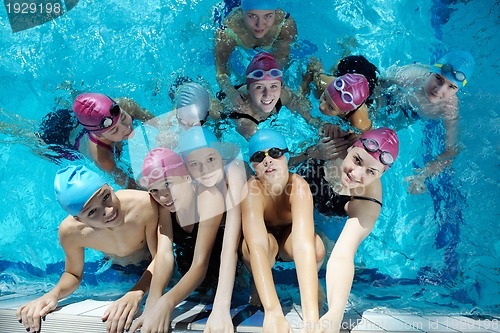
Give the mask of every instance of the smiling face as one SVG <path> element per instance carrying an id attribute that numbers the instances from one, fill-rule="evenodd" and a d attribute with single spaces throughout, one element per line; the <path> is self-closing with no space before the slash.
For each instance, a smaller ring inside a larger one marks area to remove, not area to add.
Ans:
<path id="1" fill-rule="evenodd" d="M 365 149 L 358 147 L 351 147 L 341 166 L 341 181 L 343 186 L 349 189 L 351 189 L 363 186 L 367 186 L 377 179 L 380 178 L 385 169 L 384 165 L 373 157 Z"/>
<path id="2" fill-rule="evenodd" d="M 113 142 L 119 142 L 124 141 L 132 137 L 133 137 L 132 118 L 129 114 L 122 109 L 118 119 L 117 123 L 105 132 L 101 134 L 102 137 L 109 140 Z"/>
<path id="3" fill-rule="evenodd" d="M 457 93 L 458 89 L 457 85 L 442 75 L 437 73 L 431 73 L 426 79 L 424 83 L 424 90 L 428 98 L 431 103 L 436 103 L 442 101 L 448 100 Z"/>
<path id="4" fill-rule="evenodd" d="M 329 93 L 325 90 L 320 97 L 319 102 L 320 102 L 319 106 L 320 112 L 328 116 L 340 116 L 343 114 L 334 102 Z"/>
<path id="5" fill-rule="evenodd" d="M 264 37 L 273 25 L 275 21 L 275 10 L 247 10 L 243 15 L 245 25 L 255 38 L 259 39 Z"/>
<path id="6" fill-rule="evenodd" d="M 277 80 L 261 80 L 250 84 L 249 89 L 249 95 L 252 101 L 253 105 L 264 112 L 269 113 L 273 111 L 280 97 L 282 88 L 281 81 Z"/>
<path id="7" fill-rule="evenodd" d="M 185 194 L 193 191 L 191 183 L 191 178 L 188 176 L 170 176 L 165 179 L 154 182 L 148 186 L 148 191 L 153 198 L 162 206 L 166 208 L 171 212 L 175 212 L 184 209 L 189 209 L 191 202 L 191 197 Z"/>
<path id="8" fill-rule="evenodd" d="M 192 177 L 202 185 L 206 187 L 212 187 L 214 186 L 223 180 L 224 172 L 224 167 L 222 157 L 216 149 L 212 148 L 201 148 L 189 153 L 186 163 L 188 169 Z"/>
<path id="9" fill-rule="evenodd" d="M 81 211 L 76 217 L 81 221 L 95 228 L 110 228 L 118 226 L 123 223 L 124 219 L 122 215 L 120 202 L 112 188 L 108 185 L 104 185 L 86 202 Z"/>

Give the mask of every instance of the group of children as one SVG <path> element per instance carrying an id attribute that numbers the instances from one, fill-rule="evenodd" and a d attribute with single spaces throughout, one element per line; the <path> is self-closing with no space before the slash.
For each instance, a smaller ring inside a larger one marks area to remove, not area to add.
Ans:
<path id="1" fill-rule="evenodd" d="M 446 131 L 446 151 L 410 180 L 410 192 L 419 193 L 425 191 L 424 181 L 450 164 L 455 155 L 458 112 L 457 90 L 466 85 L 475 63 L 466 51 L 450 52 L 432 66 L 417 64 L 392 68 L 379 77 L 377 68 L 361 55 L 342 58 L 333 74 L 325 73 L 319 60 L 311 58 L 299 90 L 295 92 L 283 83 L 291 45 L 296 40 L 297 28 L 291 16 L 278 8 L 275 0 L 242 0 L 241 6 L 233 10 L 215 36 L 216 76 L 222 91 L 214 98 L 206 87 L 194 82 L 183 83 L 176 93 L 174 109 L 161 120 L 129 99 L 114 99 L 99 93 L 84 93 L 75 98 L 72 110 L 78 122 L 67 134 L 74 148 L 95 162 L 100 169 L 112 173 L 117 184 L 127 188 L 116 192 L 95 172 L 82 165 L 72 165 L 57 171 L 54 183 L 57 200 L 69 215 L 59 226 L 59 239 L 65 253 L 65 270 L 56 286 L 47 294 L 17 309 L 18 320 L 31 332 L 39 332 L 42 318 L 56 308 L 58 301 L 72 293 L 82 281 L 85 248 L 95 248 L 122 265 L 147 263 L 144 273 L 132 289 L 109 307 L 103 317 L 109 332 L 135 331 L 140 328 L 142 332 L 168 332 L 172 310 L 195 290 L 215 290 L 212 309 L 204 332 L 234 332 L 230 310 L 238 260 L 242 262 L 253 276 L 254 289 L 250 296 L 252 304 L 262 305 L 264 311 L 263 332 L 290 332 L 291 328 L 284 315 L 273 281 L 272 268 L 276 261 L 291 261 L 295 263 L 300 292 L 304 332 L 339 332 L 354 276 L 354 257 L 360 244 L 371 232 L 380 214 L 383 200 L 381 177 L 397 160 L 399 141 L 391 113 L 402 112 L 409 118 L 442 118 Z M 285 137 L 273 129 L 261 129 L 259 124 L 271 121 L 284 106 L 318 130 L 318 142 L 298 154 L 290 150 Z M 146 153 L 138 179 L 117 165 L 123 142 L 134 135 L 134 124 L 146 121 L 159 129 L 158 146 Z M 244 160 L 204 125 L 209 118 L 215 123 L 229 121 L 248 142 L 248 162 Z M 347 216 L 347 221 L 333 249 L 326 249 L 314 226 L 314 209 L 327 216 Z M 350 124 L 348 131 L 319 117 L 311 116 L 310 94 L 319 98 L 321 113 L 327 117 L 338 117 Z M 327 310 L 320 318 L 322 294 L 317 272 L 326 260 Z M 176 267 L 183 277 L 165 292 Z M 141 301 L 148 294 L 142 315 L 134 320 Z M 234 61 L 242 61 L 244 70 L 238 73 Z M 384 123 L 381 109 L 389 115 Z M 293 165 L 298 172 L 288 171 Z"/>

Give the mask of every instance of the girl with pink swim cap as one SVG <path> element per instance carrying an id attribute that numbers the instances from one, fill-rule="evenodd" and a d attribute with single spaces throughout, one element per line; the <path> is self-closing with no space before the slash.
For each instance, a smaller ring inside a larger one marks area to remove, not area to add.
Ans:
<path id="1" fill-rule="evenodd" d="M 149 192 L 163 207 L 160 211 L 160 236 L 158 245 L 162 260 L 156 264 L 150 294 L 143 314 L 131 327 L 132 332 L 141 327 L 141 332 L 168 332 L 170 325 L 170 317 L 174 308 L 197 288 L 209 288 L 217 284 L 213 308 L 206 325 L 206 329 L 229 331 L 234 331 L 229 308 L 235 279 L 239 240 L 241 232 L 240 194 L 246 181 L 243 162 L 234 158 L 227 166 L 219 151 L 220 143 L 213 133 L 200 126 L 194 126 L 184 133 L 178 143 L 182 158 L 171 150 L 164 148 L 158 148 L 151 151 L 144 161 L 141 185 L 146 186 Z M 172 241 L 175 245 L 177 267 L 183 276 L 177 284 L 163 295 L 163 291 L 171 275 L 173 267 Z"/>
<path id="2" fill-rule="evenodd" d="M 255 54 L 255 50 L 269 52 L 273 54 L 281 65 L 287 67 L 290 50 L 290 46 L 295 40 L 297 33 L 296 24 L 291 15 L 278 8 L 277 0 L 243 0 L 240 7 L 235 8 L 224 21 L 222 27 L 217 30 L 215 36 L 215 45 L 214 50 L 215 54 L 216 76 L 219 85 L 227 96 L 228 102 L 234 108 L 243 104 L 244 99 L 234 87 L 230 77 L 228 63 L 233 52 L 240 51 L 240 57 L 249 58 L 242 61 L 245 68 Z M 239 77 L 244 73 L 236 73 Z M 243 82 L 235 82 L 236 86 Z"/>
<path id="3" fill-rule="evenodd" d="M 382 208 L 382 189 L 381 176 L 396 160 L 399 150 L 399 141 L 395 132 L 388 128 L 381 128 L 365 132 L 348 150 L 347 157 L 325 161 L 315 161 L 309 160 L 307 164 L 301 167 L 298 172 L 310 185 L 315 207 L 319 212 L 327 216 L 337 215 L 347 217 L 346 223 L 333 249 L 327 265 L 326 279 L 329 311 L 320 319 L 320 324 L 326 324 L 330 327 L 340 328 L 344 311 L 352 284 L 354 273 L 354 257 L 360 244 L 370 233 L 374 226 Z"/>
<path id="4" fill-rule="evenodd" d="M 86 132 L 82 133 L 77 140 L 79 151 L 96 163 L 99 168 L 112 174 L 119 185 L 129 188 L 138 188 L 134 180 L 123 170 L 118 167 L 115 160 L 120 158 L 122 142 L 133 136 L 132 121 L 137 118 L 141 121 L 145 121 L 155 118 L 148 111 L 142 108 L 133 100 L 126 98 L 118 98 L 116 101 L 105 95 L 97 93 L 83 93 L 76 97 L 73 104 L 73 111 L 80 124 L 86 129 Z M 89 138 L 85 144 L 80 140 L 85 138 Z"/>
<path id="5" fill-rule="evenodd" d="M 283 85 L 283 76 L 282 67 L 270 53 L 260 52 L 253 58 L 246 71 L 246 86 L 241 87 L 239 90 L 245 101 L 242 107 L 237 110 L 231 109 L 232 111 L 225 116 L 235 121 L 239 133 L 248 140 L 257 130 L 259 124 L 265 121 L 272 116 L 277 115 L 283 105 L 291 111 L 298 113 L 308 122 L 317 127 L 322 123 L 319 119 L 311 117 L 309 112 L 311 108 L 309 101 L 296 94 L 289 88 Z"/>

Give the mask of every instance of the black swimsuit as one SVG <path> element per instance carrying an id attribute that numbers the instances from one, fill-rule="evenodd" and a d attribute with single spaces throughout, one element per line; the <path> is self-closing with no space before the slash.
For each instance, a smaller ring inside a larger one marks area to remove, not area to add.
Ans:
<path id="1" fill-rule="evenodd" d="M 194 253 L 199 226 L 199 222 L 194 224 L 193 230 L 190 232 L 186 232 L 177 222 L 175 213 L 171 213 L 173 236 L 175 258 L 179 272 L 184 276 L 188 271 L 191 266 L 194 257 Z M 198 291 L 205 292 L 212 288 L 216 289 L 219 275 L 220 259 L 222 248 L 224 229 L 222 226 L 225 219 L 225 213 L 224 215 L 217 233 L 211 253 L 207 272 L 203 281 L 198 288 Z"/>
<path id="2" fill-rule="evenodd" d="M 256 119 L 252 116 L 244 113 L 240 113 L 233 111 L 227 115 L 227 118 L 234 119 L 246 119 L 250 120 L 256 124 L 257 125 L 267 120 L 271 115 L 268 117 L 262 120 L 258 120 Z M 281 99 L 279 99 L 276 104 L 276 112 L 274 115 L 278 114 L 282 106 Z M 226 117 L 221 117 L 224 118 Z"/>
<path id="3" fill-rule="evenodd" d="M 345 206 L 349 201 L 356 200 L 365 200 L 374 202 L 382 206 L 382 203 L 376 199 L 368 197 L 346 195 L 342 195 L 335 192 L 325 178 L 324 167 L 324 161 L 310 160 L 299 168 L 298 172 L 309 184 L 313 197 L 315 208 L 324 215 L 329 216 L 349 216 L 345 210 Z"/>

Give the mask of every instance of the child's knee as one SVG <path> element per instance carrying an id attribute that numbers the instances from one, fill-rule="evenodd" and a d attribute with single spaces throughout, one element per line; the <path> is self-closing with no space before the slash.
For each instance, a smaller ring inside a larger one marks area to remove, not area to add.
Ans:
<path id="1" fill-rule="evenodd" d="M 319 265 L 322 264 L 326 254 L 326 250 L 323 242 L 319 236 L 317 235 L 316 234 L 315 239 L 316 257 L 316 261 Z"/>

